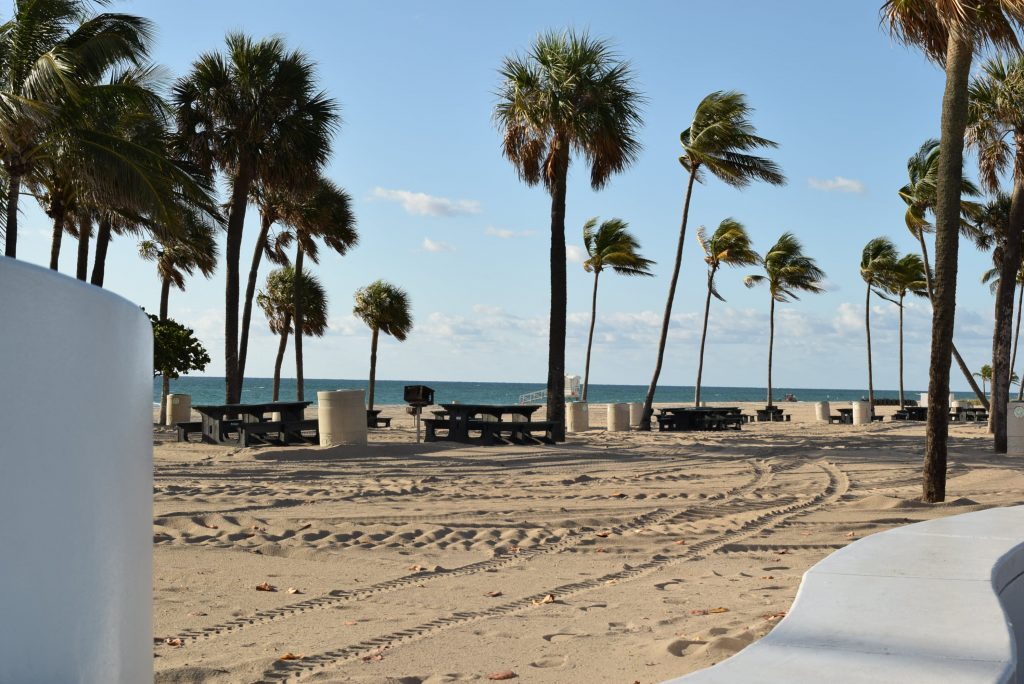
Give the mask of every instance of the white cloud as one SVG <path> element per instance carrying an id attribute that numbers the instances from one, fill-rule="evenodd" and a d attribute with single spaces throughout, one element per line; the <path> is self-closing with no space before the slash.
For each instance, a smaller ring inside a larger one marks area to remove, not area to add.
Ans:
<path id="1" fill-rule="evenodd" d="M 566 244 L 566 257 L 568 262 L 573 263 L 582 263 L 588 257 L 584 249 L 576 245 Z"/>
<path id="2" fill-rule="evenodd" d="M 435 241 L 425 237 L 422 246 L 425 251 L 434 253 L 455 251 L 454 246 L 440 241 Z"/>
<path id="3" fill-rule="evenodd" d="M 503 239 L 510 239 L 520 237 L 526 237 L 534 235 L 535 231 L 530 230 L 518 231 L 503 229 L 492 226 L 487 226 L 485 229 L 485 234 L 497 237 Z"/>
<path id="4" fill-rule="evenodd" d="M 425 193 L 374 187 L 372 197 L 388 201 L 399 203 L 407 213 L 415 215 L 437 216 L 451 216 L 480 213 L 481 209 L 480 201 L 463 199 L 457 200 L 433 196 Z"/>
<path id="5" fill-rule="evenodd" d="M 834 191 L 859 194 L 863 194 L 866 190 L 865 185 L 860 181 L 839 176 L 829 179 L 820 179 L 812 177 L 808 179 L 808 183 L 811 188 L 828 192 Z"/>

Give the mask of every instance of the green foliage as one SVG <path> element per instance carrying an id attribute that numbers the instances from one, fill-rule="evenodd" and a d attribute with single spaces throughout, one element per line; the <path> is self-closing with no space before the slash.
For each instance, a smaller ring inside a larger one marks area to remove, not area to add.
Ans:
<path id="1" fill-rule="evenodd" d="M 782 235 L 763 257 L 762 262 L 766 275 L 750 275 L 745 278 L 746 287 L 753 287 L 764 282 L 769 286 L 770 294 L 775 301 L 782 302 L 799 299 L 797 292 L 819 293 L 824 291 L 821 285 L 826 275 L 816 264 L 815 260 L 803 254 L 801 242 L 791 233 L 787 232 Z"/>
<path id="2" fill-rule="evenodd" d="M 892 241 L 885 237 L 878 237 L 869 241 L 862 251 L 862 257 L 860 265 L 860 274 L 863 280 L 871 287 L 882 286 L 891 279 L 898 260 L 898 252 Z"/>
<path id="3" fill-rule="evenodd" d="M 583 240 L 589 258 L 582 263 L 585 271 L 600 273 L 607 266 L 620 275 L 635 276 L 653 276 L 649 269 L 655 262 L 642 257 L 639 253 L 640 245 L 636 238 L 628 231 L 628 222 L 615 218 L 603 222 L 597 227 L 598 217 L 593 217 L 584 224 Z"/>
<path id="4" fill-rule="evenodd" d="M 195 337 L 193 330 L 171 319 L 161 320 L 156 316 L 150 314 L 149 317 L 153 326 L 154 346 L 154 376 L 161 375 L 173 379 L 193 371 L 203 371 L 210 362 L 210 357 L 202 343 Z"/>
<path id="5" fill-rule="evenodd" d="M 901 302 L 906 295 L 911 294 L 922 297 L 928 297 L 926 278 L 923 261 L 920 256 L 913 254 L 906 254 L 897 261 L 892 269 L 887 275 L 886 279 L 880 284 L 883 290 L 899 297 Z"/>
<path id="6" fill-rule="evenodd" d="M 267 277 L 265 290 L 258 293 L 256 298 L 267 319 L 271 332 L 279 336 L 285 329 L 289 333 L 293 332 L 294 304 L 294 290 L 295 272 L 290 265 L 271 272 Z M 303 317 L 303 336 L 322 337 L 327 329 L 328 306 L 327 297 L 323 286 L 316 276 L 304 270 L 301 276 L 301 286 Z"/>
<path id="7" fill-rule="evenodd" d="M 934 227 L 928 218 L 934 211 L 937 200 L 936 187 L 939 169 L 940 150 L 938 140 L 928 139 L 907 161 L 908 182 L 898 192 L 901 199 L 907 206 L 905 222 L 910 233 L 917 238 L 923 232 L 933 232 Z M 978 247 L 983 249 L 989 246 L 988 236 L 982 231 L 978 230 L 975 220 L 980 209 L 980 204 L 966 199 L 961 199 L 961 235 L 971 240 Z M 981 194 L 977 186 L 964 174 L 961 180 L 961 196 L 966 197 L 976 197 Z"/>
<path id="8" fill-rule="evenodd" d="M 733 267 L 758 264 L 761 258 L 753 249 L 749 235 L 743 225 L 734 219 L 728 218 L 722 221 L 711 237 L 707 236 L 705 228 L 701 226 L 697 231 L 697 239 L 705 254 L 704 259 L 709 268 L 709 284 L 712 294 L 721 301 L 725 301 L 714 285 L 714 275 L 723 264 Z"/>
<path id="9" fill-rule="evenodd" d="M 358 317 L 370 328 L 392 336 L 399 341 L 404 341 L 413 326 L 410 301 L 407 293 L 400 288 L 382 280 L 378 280 L 356 291 L 353 314 Z"/>

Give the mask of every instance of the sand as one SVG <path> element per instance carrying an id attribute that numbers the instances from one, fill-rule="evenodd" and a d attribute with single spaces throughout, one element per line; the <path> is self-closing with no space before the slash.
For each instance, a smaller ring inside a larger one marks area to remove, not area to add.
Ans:
<path id="1" fill-rule="evenodd" d="M 855 539 L 902 524 L 990 507 L 1024 503 L 1023 460 L 991 454 L 984 425 L 952 425 L 948 501 L 937 506 L 919 503 L 923 424 L 826 425 L 813 423 L 813 404 L 787 404 L 793 423 L 746 425 L 740 433 L 608 433 L 596 428 L 556 447 L 468 447 L 443 443 L 414 445 L 409 418 L 401 407 L 383 407 L 395 427 L 372 432 L 368 447 L 242 449 L 175 442 L 165 429 L 156 430 L 154 498 L 154 659 L 157 682 L 391 682 L 405 684 L 476 681 L 512 671 L 521 682 L 657 682 L 717 663 L 769 632 L 789 608 L 806 568 Z M 591 422 L 600 426 L 602 411 L 594 406 Z"/>

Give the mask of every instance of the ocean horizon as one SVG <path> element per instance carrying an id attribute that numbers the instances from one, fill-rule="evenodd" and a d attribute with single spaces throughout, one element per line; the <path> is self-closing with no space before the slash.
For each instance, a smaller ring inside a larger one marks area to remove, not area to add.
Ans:
<path id="1" fill-rule="evenodd" d="M 406 385 L 426 385 L 434 389 L 436 403 L 459 403 L 518 404 L 520 396 L 545 389 L 542 383 L 482 382 L 423 380 L 377 380 L 375 390 L 375 405 L 389 405 L 404 404 L 403 392 Z M 224 398 L 224 379 L 220 377 L 198 376 L 184 376 L 170 381 L 171 393 L 189 394 L 194 405 L 223 403 Z M 788 394 L 794 395 L 798 401 L 851 401 L 866 398 L 867 389 L 819 388 L 804 388 L 780 386 L 772 388 L 777 402 Z M 588 403 L 609 403 L 643 401 L 648 385 L 590 384 L 588 391 Z M 702 389 L 702 402 L 752 402 L 765 400 L 767 389 L 763 387 L 732 387 L 706 386 Z M 305 397 L 316 405 L 316 392 L 342 389 L 368 389 L 367 379 L 329 379 L 307 378 L 305 382 Z M 272 397 L 272 378 L 253 377 L 244 379 L 241 402 L 254 403 L 270 401 Z M 655 402 L 693 402 L 694 386 L 658 386 Z M 280 396 L 284 401 L 295 397 L 295 378 L 282 378 Z M 898 399 L 898 390 L 876 390 L 875 398 Z M 153 386 L 154 404 L 160 401 L 161 379 L 156 377 Z M 918 399 L 921 390 L 906 389 L 906 399 Z M 963 392 L 957 395 L 965 397 L 973 393 Z"/>

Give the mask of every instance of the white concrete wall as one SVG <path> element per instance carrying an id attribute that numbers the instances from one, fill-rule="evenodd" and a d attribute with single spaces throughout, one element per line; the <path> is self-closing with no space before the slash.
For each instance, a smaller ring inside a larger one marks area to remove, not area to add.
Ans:
<path id="1" fill-rule="evenodd" d="M 830 555 L 806 572 L 792 609 L 770 634 L 717 666 L 671 681 L 689 684 L 807 684 L 825 682 L 830 684 L 955 682 L 966 684 L 1014 683 L 1024 681 L 1017 657 L 1024 629 L 1024 506 L 993 509 L 905 526 L 864 538 Z"/>
<path id="2" fill-rule="evenodd" d="M 22 262 L 0 257 L 0 681 L 24 684 L 56 682 L 134 684 L 152 680 L 151 574 L 152 526 L 152 327 L 143 312 L 135 305 L 94 286 Z"/>

